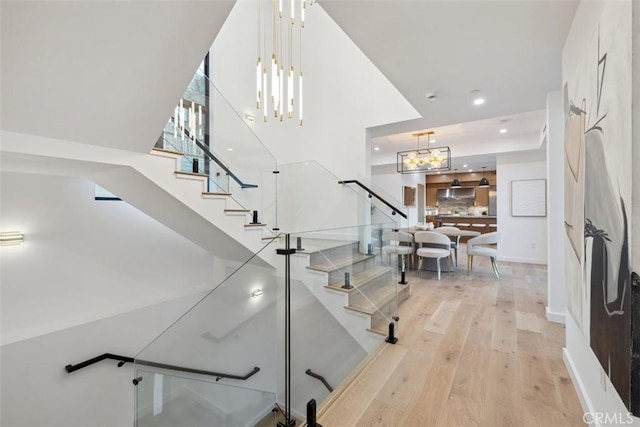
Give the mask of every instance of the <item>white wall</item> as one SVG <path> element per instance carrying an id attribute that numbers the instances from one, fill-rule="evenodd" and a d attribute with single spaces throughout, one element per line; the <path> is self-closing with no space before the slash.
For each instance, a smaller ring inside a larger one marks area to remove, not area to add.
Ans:
<path id="1" fill-rule="evenodd" d="M 68 375 L 63 367 L 108 352 L 133 357 L 162 332 L 162 337 L 145 349 L 139 358 L 183 366 L 242 374 L 259 365 L 262 371 L 245 384 L 251 388 L 275 391 L 275 351 L 272 345 L 275 339 L 275 270 L 258 259 L 227 281 L 167 333 L 163 331 L 241 264 L 218 258 L 124 202 L 94 201 L 94 184 L 84 178 L 2 172 L 1 176 L 1 230 L 22 230 L 26 239 L 22 245 L 0 249 L 2 344 L 1 348 L 2 426 L 129 426 L 133 424 L 134 389 L 131 365 L 118 369 L 111 360 Z M 259 299 L 251 299 L 251 289 L 262 288 L 266 294 Z"/>
<path id="2" fill-rule="evenodd" d="M 4 426 L 47 427 L 132 426 L 134 418 L 134 403 L 135 389 L 131 381 L 134 376 L 132 363 L 117 369 L 116 361 L 104 361 L 68 375 L 64 369 L 67 364 L 74 364 L 107 352 L 127 356 L 133 356 L 198 299 L 202 295 L 193 295 L 168 302 L 13 343 L 0 346 L 1 357 L 0 370 L 0 424 Z M 32 313 L 39 308 L 46 309 L 46 305 L 33 306 Z"/>
<path id="3" fill-rule="evenodd" d="M 499 244 L 499 260 L 528 263 L 547 264 L 547 217 L 511 217 L 511 182 L 515 180 L 540 179 L 546 179 L 545 150 L 514 154 L 502 155 L 497 156 L 497 221 L 498 229 L 502 234 L 502 238 Z"/>
<path id="4" fill-rule="evenodd" d="M 236 4 L 212 46 L 213 81 L 241 117 L 248 112 L 257 118 L 250 125 L 255 133 L 273 154 L 280 165 L 296 163 L 296 167 L 290 167 L 284 172 L 281 168 L 280 183 L 285 181 L 284 173 L 305 179 L 304 161 L 316 161 L 328 170 L 316 172 L 313 191 L 340 191 L 335 179 L 356 179 L 357 175 L 366 175 L 366 128 L 419 117 L 415 110 L 377 68 L 366 57 L 318 4 L 307 8 L 305 26 L 302 42 L 304 83 L 304 126 L 299 126 L 296 118 L 281 123 L 271 116 L 267 123 L 263 123 L 261 112 L 256 109 L 256 86 L 257 2 L 240 0 Z M 342 198 L 318 198 L 279 206 L 280 212 L 295 212 L 301 203 L 309 205 L 322 217 L 346 217 L 348 212 L 353 212 L 353 217 L 346 221 L 297 227 L 293 230 L 305 230 L 332 227 L 342 227 L 358 223 L 362 216 L 355 197 L 350 206 L 346 206 Z M 297 37 L 294 46 L 294 67 L 297 63 L 298 44 Z M 263 15 L 270 7 L 270 2 L 262 1 Z M 284 221 L 278 225 L 286 229 L 288 225 Z M 269 35 L 267 43 L 272 43 Z"/>
<path id="5" fill-rule="evenodd" d="M 418 198 L 417 191 L 417 184 L 425 184 L 425 173 L 405 174 L 398 173 L 394 165 L 375 166 L 371 168 L 371 180 L 375 186 L 380 188 L 386 193 L 390 195 L 397 201 L 397 207 L 402 208 L 408 217 L 407 220 L 402 219 L 401 224 L 402 227 L 413 226 L 418 222 L 425 222 L 423 221 L 418 221 L 417 212 L 417 202 Z M 406 186 L 416 188 L 416 206 L 406 207 L 403 204 L 403 187 Z M 383 207 L 379 208 L 388 213 Z"/>
<path id="6" fill-rule="evenodd" d="M 252 125 L 255 132 L 281 164 L 312 160 L 316 160 L 340 177 L 348 179 L 355 174 L 365 175 L 365 128 L 420 117 L 415 110 L 318 4 L 307 8 L 303 38 L 304 108 L 304 125 L 300 127 L 295 119 L 280 123 L 271 117 L 266 124 L 262 122 L 260 113 L 256 108 L 255 70 L 257 57 L 256 1 L 239 0 L 235 5 L 212 46 L 214 83 L 242 117 L 246 111 L 254 114 L 257 119 Z M 270 2 L 262 2 L 263 15 L 270 6 Z"/>
<path id="7" fill-rule="evenodd" d="M 233 5 L 233 0 L 219 0 L 211 2 L 193 1 L 169 2 L 93 2 L 59 1 L 1 2 L 2 76 L 2 129 L 22 133 L 142 152 L 150 150 Z"/>
<path id="8" fill-rule="evenodd" d="M 566 337 L 565 362 L 575 385 L 585 411 L 601 413 L 619 419 L 617 425 L 629 425 L 628 412 L 591 349 L 588 341 L 583 332 L 571 316 L 566 316 Z M 563 81 L 574 74 L 584 50 L 584 42 L 592 37 L 605 8 L 617 3 L 601 1 L 582 1 L 577 10 L 563 50 Z M 634 92 L 633 103 L 634 107 L 633 118 L 633 156 L 636 161 L 639 155 L 638 144 L 638 133 L 640 129 L 637 109 L 640 104 L 638 61 L 640 57 L 638 49 L 640 38 L 639 32 L 640 20 L 637 13 L 639 8 L 637 2 L 623 2 L 632 5 L 633 13 L 633 30 L 634 34 L 633 53 L 634 68 L 632 73 Z M 638 202 L 640 194 L 640 187 L 636 184 L 639 180 L 637 167 L 633 167 L 633 211 L 634 219 L 631 238 L 632 249 L 631 254 L 636 269 L 638 264 Z M 632 417 L 633 425 L 640 425 L 640 419 Z M 605 423 L 595 423 L 600 426 Z"/>
<path id="9" fill-rule="evenodd" d="M 214 276 L 212 255 L 124 202 L 94 201 L 94 184 L 85 179 L 59 176 L 10 173 L 2 173 L 1 226 L 3 230 L 16 229 L 24 233 L 25 241 L 23 245 L 2 249 L 1 265 L 2 293 L 2 343 L 9 343 L 111 316 L 203 290 L 212 286 Z"/>
<path id="10" fill-rule="evenodd" d="M 547 198 L 547 222 L 548 281 L 547 302 L 546 312 L 548 320 L 563 323 L 565 315 L 567 299 L 566 295 L 564 262 L 564 245 L 558 245 L 555 236 L 564 236 L 564 125 L 562 109 L 562 94 L 560 90 L 547 95 L 546 124 Z"/>

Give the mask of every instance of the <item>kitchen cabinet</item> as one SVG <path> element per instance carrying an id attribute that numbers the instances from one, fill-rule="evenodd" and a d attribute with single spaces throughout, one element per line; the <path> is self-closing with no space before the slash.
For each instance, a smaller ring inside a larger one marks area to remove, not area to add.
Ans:
<path id="1" fill-rule="evenodd" d="M 426 206 L 434 207 L 437 206 L 437 193 L 438 187 L 432 186 L 431 187 L 427 186 L 426 191 Z"/>
<path id="2" fill-rule="evenodd" d="M 476 187 L 475 194 L 475 206 L 479 206 L 488 207 L 489 205 L 489 187 Z"/>

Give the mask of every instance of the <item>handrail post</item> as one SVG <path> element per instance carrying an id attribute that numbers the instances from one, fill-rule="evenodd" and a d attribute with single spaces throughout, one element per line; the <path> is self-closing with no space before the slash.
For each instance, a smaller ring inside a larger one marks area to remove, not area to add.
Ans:
<path id="1" fill-rule="evenodd" d="M 398 342 L 398 338 L 396 337 L 395 336 L 395 326 L 394 322 L 390 322 L 389 325 L 389 336 L 384 340 L 387 342 L 392 344 L 396 344 Z"/>
<path id="2" fill-rule="evenodd" d="M 307 427 L 322 427 L 322 425 L 316 422 L 316 403 L 315 399 L 311 399 L 307 404 Z"/>
<path id="3" fill-rule="evenodd" d="M 284 330 L 285 339 L 285 422 L 278 422 L 278 427 L 291 427 L 295 425 L 295 420 L 291 415 L 291 293 L 290 260 L 291 254 L 295 253 L 296 249 L 291 248 L 291 236 L 288 232 L 285 236 L 285 249 L 277 249 L 276 253 L 285 256 L 285 269 L 284 273 L 285 285 L 285 332 Z"/>
<path id="4" fill-rule="evenodd" d="M 401 255 L 402 264 L 401 271 L 401 279 L 398 283 L 403 285 L 407 285 L 409 283 L 406 281 L 405 274 L 405 263 L 406 265 L 405 259 L 406 255 L 402 254 L 404 255 Z"/>

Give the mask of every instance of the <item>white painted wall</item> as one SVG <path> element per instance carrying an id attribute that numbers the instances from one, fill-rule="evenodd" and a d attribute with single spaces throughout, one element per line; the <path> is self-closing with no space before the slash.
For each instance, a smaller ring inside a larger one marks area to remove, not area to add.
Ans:
<path id="1" fill-rule="evenodd" d="M 562 91 L 557 91 L 547 94 L 546 123 L 546 150 L 547 184 L 547 226 L 548 280 L 547 303 L 546 311 L 548 320 L 563 323 L 565 314 L 567 297 L 566 295 L 564 261 L 564 246 L 557 244 L 556 236 L 564 236 L 564 123 L 562 109 Z"/>
<path id="2" fill-rule="evenodd" d="M 256 21 L 257 7 L 255 1 L 240 0 L 235 5 L 212 46 L 214 82 L 233 107 L 243 116 L 246 111 L 254 114 L 257 119 L 252 126 L 258 136 L 281 164 L 312 160 L 318 161 L 335 174 L 345 179 L 355 174 L 365 175 L 365 128 L 420 117 L 415 110 L 318 4 L 307 8 L 302 45 L 304 82 L 304 125 L 300 127 L 295 119 L 280 123 L 270 117 L 266 124 L 262 122 L 260 113 L 256 108 L 255 74 L 257 55 L 256 48 L 257 40 Z M 263 14 L 270 6 L 270 2 L 262 2 Z"/>
<path id="3" fill-rule="evenodd" d="M 243 374 L 258 365 L 262 371 L 243 386 L 275 392 L 275 303 L 275 270 L 258 259 L 217 288 L 214 295 L 201 303 L 167 332 L 162 332 L 210 290 L 242 264 L 218 258 L 124 202 L 94 201 L 94 184 L 84 178 L 3 172 L 1 176 L 1 229 L 17 229 L 24 233 L 25 241 L 21 246 L 1 248 L 0 255 L 1 286 L 2 366 L 2 425 L 47 426 L 124 426 L 133 424 L 133 373 L 130 366 L 118 370 L 113 362 L 105 362 L 70 375 L 64 372 L 64 365 L 79 362 L 106 352 L 134 356 L 161 333 L 161 337 L 144 350 L 139 357 L 146 360 L 204 369 Z M 258 299 L 251 298 L 251 289 L 262 288 L 266 294 Z M 216 398 L 212 393 L 201 397 L 206 401 Z"/>
<path id="4" fill-rule="evenodd" d="M 114 147 L 146 153 L 152 147 L 233 5 L 234 0 L 162 2 L 120 1 L 86 2 L 64 1 L 2 2 L 1 24 L 2 54 L 1 74 L 3 83 L 1 90 L 2 129 L 22 133 L 45 136 L 95 145 Z"/>
<path id="5" fill-rule="evenodd" d="M 279 123 L 272 116 L 263 124 L 261 112 L 256 109 L 256 87 L 257 2 L 240 0 L 235 5 L 212 47 L 213 81 L 241 117 L 246 113 L 254 114 L 257 120 L 249 125 L 267 148 L 273 153 L 279 164 L 296 164 L 287 168 L 290 180 L 297 181 L 308 178 L 304 162 L 315 161 L 328 171 L 315 173 L 312 192 L 326 194 L 340 191 L 335 179 L 356 179 L 357 175 L 366 175 L 366 128 L 419 117 L 415 110 L 386 78 L 353 43 L 318 4 L 307 8 L 304 34 L 302 39 L 304 84 L 304 126 L 299 126 L 296 118 Z M 326 218 L 324 223 L 308 221 L 292 230 L 306 230 L 353 225 L 361 221 L 362 215 L 355 197 L 348 206 L 341 197 L 318 197 L 298 201 L 291 199 L 278 207 L 281 212 L 296 212 L 303 202 L 321 218 Z M 263 12 L 270 7 L 270 2 L 261 2 Z M 290 194 L 292 190 L 279 188 L 279 194 Z M 339 215 L 343 220 L 331 222 L 326 220 Z M 293 46 L 297 65 L 298 41 Z M 278 225 L 286 230 L 288 224 L 284 221 Z M 282 170 L 280 181 L 285 182 Z"/>
<path id="6" fill-rule="evenodd" d="M 416 206 L 405 207 L 403 204 L 403 187 L 406 186 L 416 188 L 417 192 L 417 184 L 425 184 L 425 173 L 405 174 L 398 173 L 394 165 L 375 166 L 371 168 L 371 180 L 375 186 L 381 188 L 384 192 L 389 194 L 398 201 L 399 205 L 408 216 L 407 220 L 402 219 L 401 223 L 401 227 L 413 226 L 418 222 L 417 211 L 417 193 L 416 195 Z"/>
<path id="7" fill-rule="evenodd" d="M 614 417 L 618 417 L 618 425 L 630 425 L 626 407 L 620 399 L 590 347 L 583 333 L 571 316 L 566 316 L 566 335 L 565 362 L 574 382 L 584 410 L 593 413 L 597 412 Z M 563 64 L 563 82 L 569 76 L 573 75 L 582 54 L 585 40 L 589 39 L 597 27 L 601 15 L 606 5 L 616 2 L 594 1 L 582 1 L 577 10 L 563 50 L 562 60 Z M 640 152 L 637 148 L 640 129 L 638 114 L 638 106 L 640 102 L 638 63 L 640 56 L 638 49 L 640 42 L 640 20 L 637 2 L 632 2 L 633 18 L 633 86 L 634 90 L 633 105 L 633 155 L 636 165 Z M 638 236 L 638 200 L 640 200 L 640 186 L 634 184 L 639 180 L 637 166 L 633 170 L 633 209 L 632 249 L 631 254 L 635 269 L 639 263 Z M 640 419 L 633 417 L 631 425 L 640 426 Z M 595 425 L 605 425 L 600 422 Z"/>
<path id="8" fill-rule="evenodd" d="M 25 234 L 25 244 L 15 247 L 3 248 L 1 261 L 2 297 L 2 342 L 6 344 L 122 313 L 210 288 L 215 279 L 212 255 L 124 202 L 100 202 L 94 200 L 94 184 L 86 179 L 46 175 L 2 173 L 1 229 L 17 229 Z"/>
<path id="9" fill-rule="evenodd" d="M 546 162 L 544 149 L 535 151 L 497 156 L 497 221 L 498 229 L 502 234 L 502 239 L 499 244 L 499 260 L 528 263 L 547 264 L 547 217 L 511 217 L 511 182 L 515 180 L 540 179 L 546 179 Z"/>
<path id="10" fill-rule="evenodd" d="M 203 295 L 197 294 L 182 298 L 24 340 L 2 345 L 0 368 L 0 424 L 4 426 L 53 427 L 132 426 L 134 419 L 134 405 L 135 389 L 131 381 L 134 376 L 132 363 L 117 369 L 116 361 L 104 361 L 70 374 L 65 373 L 64 367 L 108 352 L 131 357 Z M 33 316 L 40 309 L 47 311 L 47 305 L 34 303 L 29 311 Z M 42 283 L 42 288 L 60 285 L 59 281 Z M 76 304 L 77 309 L 82 310 L 81 304 Z M 70 300 L 74 295 L 65 294 Z M 3 295 L 3 304 L 8 298 Z M 22 282 L 25 287 L 30 284 Z"/>

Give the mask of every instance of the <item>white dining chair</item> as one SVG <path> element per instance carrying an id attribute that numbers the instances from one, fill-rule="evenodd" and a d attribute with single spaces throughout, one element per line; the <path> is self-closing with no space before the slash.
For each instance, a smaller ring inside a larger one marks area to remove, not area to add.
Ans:
<path id="1" fill-rule="evenodd" d="M 451 249 L 451 242 L 448 236 L 436 232 L 428 231 L 422 231 L 415 234 L 415 242 L 418 244 L 426 244 L 439 245 L 442 247 L 426 247 L 422 246 L 417 249 L 416 254 L 419 260 L 418 271 L 418 275 L 421 268 L 423 258 L 429 258 L 436 259 L 438 278 L 439 281 L 441 278 L 441 271 L 440 260 L 443 258 L 447 258 L 448 272 L 450 272 Z"/>
<path id="2" fill-rule="evenodd" d="M 385 231 L 382 236 L 383 244 L 382 251 L 383 259 L 386 259 L 389 265 L 391 255 L 402 255 L 402 271 L 405 271 L 406 255 L 411 255 L 412 267 L 414 264 L 413 256 L 414 252 L 414 236 L 410 233 L 399 231 Z"/>
<path id="3" fill-rule="evenodd" d="M 473 265 L 473 256 L 486 256 L 490 257 L 493 270 L 498 279 L 500 276 L 500 272 L 497 263 L 498 250 L 496 245 L 498 244 L 501 238 L 501 232 L 496 231 L 483 234 L 479 236 L 472 238 L 467 241 L 467 271 L 468 275 L 472 271 Z"/>
<path id="4" fill-rule="evenodd" d="M 453 257 L 454 264 L 457 268 L 458 250 L 460 246 L 460 229 L 456 227 L 450 226 L 439 227 L 434 229 L 433 231 L 438 233 L 443 234 L 449 237 L 451 242 L 451 249 L 453 249 L 454 259 Z"/>

